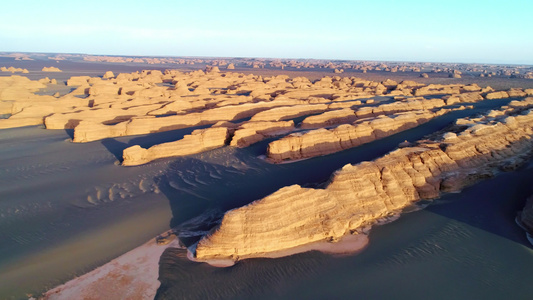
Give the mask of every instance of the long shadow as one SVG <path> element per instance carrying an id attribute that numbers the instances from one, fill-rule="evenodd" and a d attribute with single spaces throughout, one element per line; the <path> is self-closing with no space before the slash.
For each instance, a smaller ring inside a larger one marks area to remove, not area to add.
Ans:
<path id="1" fill-rule="evenodd" d="M 453 194 L 445 195 L 426 208 L 426 210 L 464 223 L 491 233 L 528 247 L 533 247 L 528 241 L 524 231 L 516 224 L 515 219 L 516 215 L 524 207 L 527 197 L 533 193 L 532 178 L 533 180 L 533 159 L 528 166 L 524 166 L 517 170 L 512 172 L 501 173 L 493 178 L 485 180 L 465 189 L 458 194 Z"/>
<path id="2" fill-rule="evenodd" d="M 70 139 L 73 139 L 74 137 L 74 129 L 65 129 L 66 134 L 68 135 Z"/>
<path id="3" fill-rule="evenodd" d="M 181 139 L 186 135 L 190 135 L 195 130 L 208 128 L 212 126 L 211 124 L 207 125 L 203 125 L 188 127 L 184 128 L 153 133 L 142 135 L 113 138 L 109 138 L 101 140 L 101 144 L 111 153 L 116 157 L 119 162 L 122 162 L 122 154 L 123 150 L 134 145 L 138 145 L 144 148 L 148 148 L 158 144 L 176 141 Z M 231 121 L 237 123 L 246 121 L 250 119 L 250 117 L 249 117 Z M 73 131 L 72 134 L 71 138 L 73 138 Z"/>
<path id="4" fill-rule="evenodd" d="M 397 148 L 397 145 L 405 140 L 415 141 L 444 128 L 458 118 L 469 116 L 491 107 L 504 104 L 507 100 L 491 102 L 490 106 L 479 104 L 475 109 L 451 112 L 415 128 L 354 148 L 328 155 L 287 164 L 270 164 L 256 157 L 265 153 L 268 143 L 273 139 L 265 140 L 244 149 L 226 147 L 191 156 L 171 159 L 166 170 L 154 180 L 169 201 L 173 216 L 170 226 L 178 231 L 186 231 L 182 239 L 187 246 L 197 241 L 205 231 L 214 226 L 225 211 L 248 204 L 253 201 L 264 197 L 283 187 L 295 184 L 307 187 L 323 188 L 333 173 L 347 164 L 354 164 L 375 159 Z"/>

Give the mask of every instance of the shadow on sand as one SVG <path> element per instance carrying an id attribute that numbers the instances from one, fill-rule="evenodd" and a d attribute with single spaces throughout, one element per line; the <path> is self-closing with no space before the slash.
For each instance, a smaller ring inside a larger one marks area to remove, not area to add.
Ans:
<path id="1" fill-rule="evenodd" d="M 386 138 L 338 153 L 287 164 L 275 165 L 259 160 L 257 156 L 264 154 L 270 139 L 244 149 L 226 147 L 187 157 L 171 159 L 166 170 L 154 180 L 169 201 L 173 216 L 170 226 L 175 229 L 186 246 L 194 245 L 210 228 L 216 226 L 225 211 L 242 206 L 268 195 L 282 187 L 294 184 L 316 188 L 323 188 L 334 171 L 349 163 L 353 164 L 378 158 L 395 149 L 404 140 L 415 141 L 444 128 L 452 123 L 455 119 L 475 114 L 485 109 L 504 104 L 507 100 L 478 105 L 474 110 L 456 111 L 440 117 L 420 126 Z M 161 258 L 159 279 L 162 283 L 155 299 L 169 299 L 187 296 L 193 299 L 216 295 L 227 298 L 240 295 L 244 298 L 271 293 L 273 288 L 282 290 L 292 279 L 318 275 L 316 273 L 342 263 L 325 254 L 310 252 L 277 259 L 253 259 L 245 260 L 229 268 L 216 268 L 188 261 L 184 249 L 168 248 Z M 530 185 L 533 177 L 533 168 L 524 167 L 514 172 L 501 174 L 464 190 L 461 194 L 449 194 L 433 202 L 426 210 L 451 220 L 455 220 L 486 231 L 521 245 L 528 245 L 525 235 L 514 223 L 514 215 L 524 204 L 525 196 L 532 192 Z M 390 247 L 381 247 L 392 253 Z M 394 223 L 382 227 L 395 227 Z"/>
<path id="2" fill-rule="evenodd" d="M 354 164 L 375 159 L 397 148 L 398 144 L 406 140 L 415 141 L 444 128 L 458 118 L 475 114 L 488 107 L 480 104 L 478 109 L 457 111 L 437 118 L 420 126 L 355 148 L 332 154 L 287 164 L 270 164 L 256 157 L 265 154 L 268 143 L 274 139 L 266 140 L 244 149 L 226 147 L 191 156 L 168 159 L 170 161 L 162 175 L 153 179 L 169 201 L 173 216 L 170 226 L 178 231 L 186 231 L 183 237 L 185 245 L 193 244 L 205 231 L 214 226 L 225 211 L 242 206 L 268 195 L 283 187 L 295 184 L 307 187 L 323 188 L 333 173 L 347 164 Z M 155 142 L 155 137 L 147 137 L 132 139 L 127 146 L 144 141 L 145 145 Z M 109 140 L 104 142 L 109 149 L 119 150 L 127 145 L 113 146 Z M 179 134 L 160 133 L 161 137 L 174 138 Z M 499 101 L 493 101 L 489 107 L 503 104 Z M 192 131 L 179 130 L 180 135 Z M 199 234 L 191 238 L 195 229 Z"/>

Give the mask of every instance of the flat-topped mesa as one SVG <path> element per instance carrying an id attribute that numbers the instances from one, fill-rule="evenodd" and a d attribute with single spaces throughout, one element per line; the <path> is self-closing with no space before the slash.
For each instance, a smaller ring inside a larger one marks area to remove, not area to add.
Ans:
<path id="1" fill-rule="evenodd" d="M 127 148 L 123 152 L 123 161 L 122 165 L 129 166 L 141 165 L 160 158 L 182 156 L 194 154 L 206 151 L 224 146 L 227 143 L 229 135 L 228 129 L 224 127 L 215 127 L 217 128 L 199 129 L 194 131 L 189 135 L 184 136 L 181 140 L 156 145 L 149 148 L 145 149 L 137 145 Z"/>
<path id="2" fill-rule="evenodd" d="M 495 118 L 482 118 L 476 125 L 458 126 L 457 132 L 449 132 L 433 141 L 427 140 L 421 141 L 417 146 L 398 149 L 376 160 L 352 165 L 348 164 L 334 174 L 328 186 L 324 189 L 303 188 L 297 185 L 286 187 L 264 198 L 226 213 L 220 225 L 200 240 L 191 254 L 198 261 L 237 261 L 245 258 L 279 256 L 282 252 L 308 245 L 310 249 L 315 242 L 337 241 L 350 234 L 359 234 L 362 228 L 370 226 L 382 219 L 398 213 L 418 200 L 438 198 L 443 192 L 460 191 L 463 187 L 481 179 L 524 162 L 533 154 L 533 110 L 526 110 L 513 116 L 503 114 Z"/>
<path id="3" fill-rule="evenodd" d="M 417 126 L 445 113 L 446 109 L 437 112 L 423 111 L 404 112 L 388 116 L 382 115 L 374 119 L 367 120 L 363 119 L 351 125 L 345 124 L 332 129 L 322 129 L 312 130 L 305 133 L 295 133 L 270 143 L 267 149 L 267 160 L 277 163 L 284 161 L 304 159 L 333 153 L 358 146 Z"/>
<path id="4" fill-rule="evenodd" d="M 42 72 L 61 72 L 63 71 L 59 69 L 59 68 L 51 66 L 52 67 L 44 67 L 42 68 Z"/>

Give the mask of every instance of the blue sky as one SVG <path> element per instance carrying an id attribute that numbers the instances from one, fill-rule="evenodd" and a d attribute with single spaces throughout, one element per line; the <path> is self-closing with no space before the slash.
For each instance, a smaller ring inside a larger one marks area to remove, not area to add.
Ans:
<path id="1" fill-rule="evenodd" d="M 119 55 L 188 56 L 300 58 L 366 60 L 385 60 L 451 62 L 510 63 L 533 64 L 533 0 L 482 1 L 433 1 L 429 0 L 381 1 L 337 1 L 333 0 L 309 1 L 135 1 L 31 1 L 17 0 L 2 4 L 0 15 L 0 51 L 60 52 Z"/>

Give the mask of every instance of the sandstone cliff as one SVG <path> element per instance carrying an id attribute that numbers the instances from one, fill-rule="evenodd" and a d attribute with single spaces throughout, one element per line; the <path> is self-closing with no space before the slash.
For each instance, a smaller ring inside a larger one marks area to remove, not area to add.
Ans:
<path id="1" fill-rule="evenodd" d="M 508 106 L 489 116 L 461 120 L 453 132 L 444 133 L 439 139 L 421 141 L 415 146 L 398 149 L 374 161 L 345 166 L 334 174 L 328 186 L 324 189 L 303 188 L 297 185 L 286 187 L 264 198 L 245 206 L 227 212 L 220 225 L 199 241 L 193 253 L 198 261 L 223 260 L 238 260 L 246 258 L 272 255 L 280 251 L 316 242 L 336 241 L 349 234 L 357 234 L 362 227 L 369 226 L 381 219 L 400 212 L 404 208 L 419 200 L 437 198 L 444 192 L 455 192 L 476 181 L 493 175 L 500 170 L 513 169 L 531 156 L 533 147 L 533 110 Z"/>
<path id="2" fill-rule="evenodd" d="M 322 129 L 312 130 L 303 134 L 299 133 L 292 134 L 283 138 L 270 143 L 267 150 L 267 156 L 270 161 L 279 162 L 290 160 L 296 160 L 328 154 L 359 146 L 359 145 L 373 141 L 419 125 L 428 121 L 435 117 L 443 114 L 447 110 L 443 110 L 435 113 L 428 111 L 417 111 L 400 113 L 387 116 L 382 115 L 374 119 L 358 121 L 352 125 L 345 124 L 332 129 Z"/>

